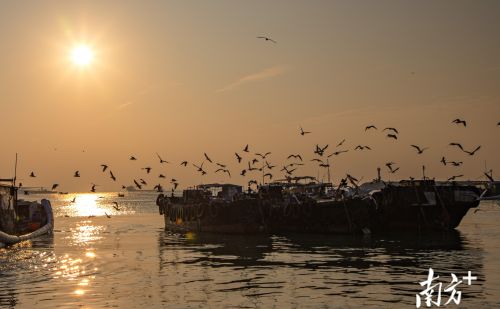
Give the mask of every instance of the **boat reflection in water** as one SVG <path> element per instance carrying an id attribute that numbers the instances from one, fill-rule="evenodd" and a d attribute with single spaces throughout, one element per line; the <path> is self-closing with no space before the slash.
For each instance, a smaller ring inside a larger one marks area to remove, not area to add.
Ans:
<path id="1" fill-rule="evenodd" d="M 444 287 L 451 282 L 451 272 L 460 277 L 470 271 L 479 278 L 483 278 L 483 251 L 467 241 L 459 231 L 453 230 L 448 232 L 429 235 L 400 234 L 388 237 L 381 236 L 331 235 L 306 234 L 254 235 L 249 236 L 212 234 L 174 234 L 166 231 L 159 233 L 160 274 L 170 278 L 169 284 L 160 287 L 167 301 L 179 301 L 179 297 L 188 299 L 198 292 L 205 296 L 204 303 L 219 302 L 222 292 L 230 301 L 224 305 L 244 306 L 257 301 L 267 304 L 276 303 L 292 305 L 294 299 L 308 298 L 307 303 L 312 306 L 327 303 L 370 305 L 379 306 L 384 303 L 403 303 L 415 306 L 415 294 L 422 290 L 418 283 L 426 279 L 428 268 L 432 267 L 440 277 Z M 482 280 L 470 286 L 462 286 L 464 297 L 482 299 Z M 184 295 L 169 296 L 172 292 L 172 280 L 177 284 L 188 284 L 192 289 Z"/>

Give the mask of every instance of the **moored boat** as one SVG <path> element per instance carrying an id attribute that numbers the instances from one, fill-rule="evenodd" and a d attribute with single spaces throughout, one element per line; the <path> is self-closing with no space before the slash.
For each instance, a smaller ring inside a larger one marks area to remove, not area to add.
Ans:
<path id="1" fill-rule="evenodd" d="M 26 201 L 17 198 L 17 188 L 13 185 L 8 185 L 0 184 L 0 246 L 8 245 L 35 238 L 43 235 L 52 233 L 54 224 L 52 208 L 50 202 L 43 198 L 40 203 L 35 201 Z M 0 181 L 13 181 L 9 179 L 4 179 Z"/>

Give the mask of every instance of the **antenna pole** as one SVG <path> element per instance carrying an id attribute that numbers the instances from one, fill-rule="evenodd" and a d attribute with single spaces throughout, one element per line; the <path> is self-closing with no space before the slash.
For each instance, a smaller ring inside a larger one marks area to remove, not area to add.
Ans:
<path id="1" fill-rule="evenodd" d="M 15 167 L 14 171 L 13 186 L 17 185 L 16 184 L 17 172 L 17 169 L 18 155 L 16 152 L 15 161 Z"/>

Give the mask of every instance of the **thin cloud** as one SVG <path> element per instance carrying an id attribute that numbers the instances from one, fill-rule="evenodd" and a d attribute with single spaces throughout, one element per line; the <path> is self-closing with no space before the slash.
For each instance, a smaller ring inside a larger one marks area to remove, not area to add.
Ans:
<path id="1" fill-rule="evenodd" d="M 245 76 L 234 82 L 216 91 L 218 93 L 228 91 L 247 83 L 261 81 L 275 77 L 284 74 L 290 67 L 283 65 L 279 65 L 281 66 L 276 66 L 268 68 L 256 73 Z"/>

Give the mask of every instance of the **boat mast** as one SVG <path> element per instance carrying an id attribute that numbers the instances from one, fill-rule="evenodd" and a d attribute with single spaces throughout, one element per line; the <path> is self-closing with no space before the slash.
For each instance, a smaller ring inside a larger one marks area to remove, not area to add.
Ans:
<path id="1" fill-rule="evenodd" d="M 17 169 L 18 155 L 16 152 L 15 160 L 14 175 L 13 181 L 12 185 L 14 186 L 16 185 L 17 171 Z"/>

